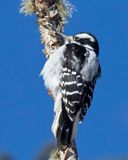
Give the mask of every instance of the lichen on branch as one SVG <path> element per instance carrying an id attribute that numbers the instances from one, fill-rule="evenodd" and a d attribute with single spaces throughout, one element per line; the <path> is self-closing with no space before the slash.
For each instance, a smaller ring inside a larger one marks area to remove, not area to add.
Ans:
<path id="1" fill-rule="evenodd" d="M 43 45 L 44 43 L 44 49 L 43 51 L 47 58 L 48 57 L 57 49 L 57 48 L 61 46 L 61 42 L 57 35 L 57 33 L 61 33 L 64 32 L 64 24 L 67 23 L 67 18 L 71 16 L 73 11 L 75 7 L 66 0 L 22 0 L 20 12 L 25 14 L 26 15 L 30 15 L 34 13 L 37 15 L 37 21 L 39 26 L 39 30 L 41 35 L 41 41 Z"/>

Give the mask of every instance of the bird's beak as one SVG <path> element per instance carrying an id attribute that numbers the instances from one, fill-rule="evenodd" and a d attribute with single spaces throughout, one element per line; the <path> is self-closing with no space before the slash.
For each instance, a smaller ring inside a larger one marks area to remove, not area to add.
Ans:
<path id="1" fill-rule="evenodd" d="M 67 36 L 62 33 L 57 33 L 64 39 L 65 43 L 69 43 L 73 42 L 73 37 L 71 36 Z"/>

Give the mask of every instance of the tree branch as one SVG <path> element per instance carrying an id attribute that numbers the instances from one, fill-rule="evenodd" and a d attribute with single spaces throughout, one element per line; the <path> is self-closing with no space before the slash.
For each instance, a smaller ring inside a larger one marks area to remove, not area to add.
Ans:
<path id="1" fill-rule="evenodd" d="M 64 32 L 64 25 L 67 21 L 67 18 L 72 15 L 71 14 L 74 8 L 74 6 L 70 4 L 67 0 L 23 0 L 21 4 L 21 7 L 20 12 L 26 14 L 24 15 L 30 14 L 30 15 L 34 13 L 35 14 L 37 15 L 37 20 L 41 37 L 41 42 L 44 46 L 43 52 L 46 56 L 47 58 L 58 48 L 62 45 L 62 41 L 59 36 L 58 33 L 60 33 Z M 51 153 L 50 160 L 77 160 L 78 158 L 76 146 L 74 142 L 71 148 L 69 148 L 64 151 L 63 152 L 57 149 Z"/>
<path id="2" fill-rule="evenodd" d="M 66 21 L 68 16 L 70 16 L 74 7 L 67 1 L 66 0 L 60 1 L 62 0 L 23 0 L 22 4 L 21 2 L 21 7 L 20 12 L 26 14 L 30 14 L 35 13 L 37 16 L 37 20 L 41 37 L 41 41 L 44 46 L 44 50 L 43 51 L 47 58 L 48 57 L 55 51 L 55 50 L 61 46 L 61 42 L 57 34 L 64 31 L 64 24 L 68 21 Z"/>

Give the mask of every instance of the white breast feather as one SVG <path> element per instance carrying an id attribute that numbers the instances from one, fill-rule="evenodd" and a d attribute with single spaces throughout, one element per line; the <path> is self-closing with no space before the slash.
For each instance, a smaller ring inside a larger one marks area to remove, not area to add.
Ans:
<path id="1" fill-rule="evenodd" d="M 62 46 L 54 52 L 49 58 L 45 64 L 40 74 L 42 77 L 43 75 L 43 80 L 44 78 L 46 88 L 50 89 L 52 92 L 54 97 L 56 97 L 59 87 L 60 79 L 60 75 L 62 68 L 63 53 L 65 49 L 65 46 Z"/>
<path id="2" fill-rule="evenodd" d="M 52 130 L 53 133 L 56 138 L 56 133 L 58 128 L 59 122 L 59 118 L 62 111 L 62 103 L 61 98 L 62 100 L 61 92 L 59 92 L 54 105 L 54 109 L 55 115 L 51 130 Z"/>

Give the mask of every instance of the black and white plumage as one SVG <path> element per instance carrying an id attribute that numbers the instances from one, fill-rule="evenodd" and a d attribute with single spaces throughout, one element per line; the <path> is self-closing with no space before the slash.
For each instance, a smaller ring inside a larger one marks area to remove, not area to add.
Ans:
<path id="1" fill-rule="evenodd" d="M 80 33 L 73 36 L 65 37 L 65 44 L 63 45 L 52 54 L 45 64 L 43 70 L 40 72 L 43 77 L 45 82 L 45 86 L 52 92 L 55 102 L 54 110 L 56 114 L 54 120 L 52 127 L 52 130 L 57 140 L 58 147 L 62 149 L 66 147 L 70 147 L 75 137 L 76 130 L 77 124 L 83 120 L 88 108 L 90 106 L 96 81 L 100 75 L 101 71 L 100 65 L 98 60 L 99 48 L 98 43 L 95 37 L 88 33 Z"/>

